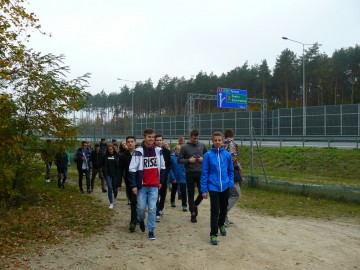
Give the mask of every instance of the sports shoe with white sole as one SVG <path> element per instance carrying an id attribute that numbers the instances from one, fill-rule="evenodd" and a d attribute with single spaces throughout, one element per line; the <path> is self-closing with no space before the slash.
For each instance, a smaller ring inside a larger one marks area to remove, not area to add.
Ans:
<path id="1" fill-rule="evenodd" d="M 156 238 L 154 234 L 154 232 L 150 231 L 149 230 L 148 238 L 151 240 L 155 240 Z"/>
<path id="2" fill-rule="evenodd" d="M 225 226 L 228 227 L 234 225 L 234 222 L 230 221 L 231 220 L 226 220 L 224 223 Z"/>

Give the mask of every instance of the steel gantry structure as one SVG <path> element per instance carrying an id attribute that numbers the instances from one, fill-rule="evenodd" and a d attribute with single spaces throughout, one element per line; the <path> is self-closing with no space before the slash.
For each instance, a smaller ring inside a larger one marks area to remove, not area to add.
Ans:
<path id="1" fill-rule="evenodd" d="M 188 108 L 187 112 L 188 116 L 188 127 L 189 131 L 195 128 L 195 117 L 194 113 L 195 101 L 196 99 L 201 100 L 216 101 L 217 99 L 217 95 L 200 94 L 192 93 L 188 93 L 188 98 L 187 102 Z M 265 99 L 251 98 L 247 98 L 247 103 L 254 104 L 259 104 L 261 107 L 261 135 L 264 135 L 264 132 L 266 128 L 266 120 L 267 104 L 267 100 Z"/>

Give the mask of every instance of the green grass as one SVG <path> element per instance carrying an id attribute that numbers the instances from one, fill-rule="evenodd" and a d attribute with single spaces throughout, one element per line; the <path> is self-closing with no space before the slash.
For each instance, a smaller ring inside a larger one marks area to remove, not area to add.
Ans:
<path id="1" fill-rule="evenodd" d="M 20 208 L 12 209 L 2 216 L 0 220 L 0 256 L 23 252 L 25 252 L 30 249 L 35 250 L 45 245 L 50 245 L 58 243 L 70 238 L 81 238 L 100 231 L 111 223 L 111 211 L 106 207 L 100 206 L 100 200 L 93 196 L 83 195 L 79 193 L 76 185 L 67 185 L 64 190 L 57 188 L 57 181 L 53 179 L 50 184 L 44 182 L 43 177 L 33 182 L 29 189 L 38 196 L 32 205 L 28 204 L 24 205 Z"/>
<path id="2" fill-rule="evenodd" d="M 282 192 L 278 192 L 273 190 L 266 190 L 247 187 L 246 185 L 242 185 L 242 196 L 239 203 L 239 207 L 246 210 L 266 215 L 269 215 L 277 217 L 290 216 L 312 218 L 316 218 L 328 220 L 342 220 L 360 225 L 360 209 L 359 205 L 352 203 L 339 202 L 330 200 L 320 199 Z"/>
<path id="3" fill-rule="evenodd" d="M 260 152 L 264 161 L 267 177 L 274 179 L 305 184 L 312 184 L 338 186 L 356 187 L 360 189 L 360 150 L 356 149 L 352 150 L 346 150 L 330 148 L 311 148 L 307 147 L 303 148 L 297 147 L 267 148 L 261 147 L 259 149 L 255 148 L 254 159 L 254 175 L 263 175 L 260 157 Z M 239 147 L 239 158 L 244 170 L 244 174 L 250 174 L 250 147 Z"/>

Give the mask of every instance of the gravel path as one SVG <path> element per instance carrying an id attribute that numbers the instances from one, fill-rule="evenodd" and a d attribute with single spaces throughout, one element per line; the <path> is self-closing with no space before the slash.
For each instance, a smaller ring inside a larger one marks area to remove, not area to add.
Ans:
<path id="1" fill-rule="evenodd" d="M 360 225 L 343 221 L 328 221 L 288 217 L 282 218 L 276 218 L 243 211 L 239 209 L 233 209 L 230 215 L 235 224 L 227 229 L 228 235 L 224 237 L 219 236 L 219 246 L 213 246 L 209 245 L 209 231 L 210 207 L 209 200 L 204 200 L 199 207 L 198 223 L 194 224 L 190 223 L 190 214 L 182 212 L 181 207 L 172 208 L 166 204 L 163 218 L 157 225 L 155 233 L 157 238 L 154 242 L 147 239 L 147 232 L 143 233 L 138 229 L 133 233 L 128 232 L 128 223 L 130 215 L 130 210 L 124 197 L 124 192 L 121 192 L 121 197 L 113 210 L 114 214 L 112 225 L 106 228 L 103 232 L 84 239 L 74 241 L 70 240 L 65 243 L 45 249 L 39 252 L 21 257 L 22 263 L 18 265 L 17 269 L 152 269 L 221 269 L 334 269 L 360 269 Z M 102 198 L 104 208 L 108 206 L 106 194 L 96 191 L 90 196 L 97 196 Z"/>

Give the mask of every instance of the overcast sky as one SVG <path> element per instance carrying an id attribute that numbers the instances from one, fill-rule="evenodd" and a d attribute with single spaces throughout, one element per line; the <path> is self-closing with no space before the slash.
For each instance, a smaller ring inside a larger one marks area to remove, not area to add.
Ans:
<path id="1" fill-rule="evenodd" d="M 200 71 L 221 75 L 248 61 L 249 65 L 260 64 L 263 59 L 267 60 L 270 70 L 274 67 L 276 59 L 284 49 L 288 48 L 298 55 L 302 55 L 302 45 L 282 39 L 282 35 L 304 43 L 322 43 L 320 50 L 330 56 L 335 50 L 360 44 L 360 0 L 246 0 L 184 0 L 180 1 L 156 0 L 31 0 L 27 10 L 34 12 L 40 20 L 42 30 L 52 34 L 52 38 L 34 33 L 29 46 L 44 53 L 65 54 L 65 63 L 71 67 L 70 79 L 88 72 L 92 73 L 88 90 L 93 94 L 99 93 L 102 89 L 107 93 L 119 91 L 119 87 L 132 84 L 116 80 L 120 78 L 135 81 L 144 81 L 151 78 L 155 86 L 161 77 L 167 74 L 171 77 L 183 77 L 189 79 Z"/>

